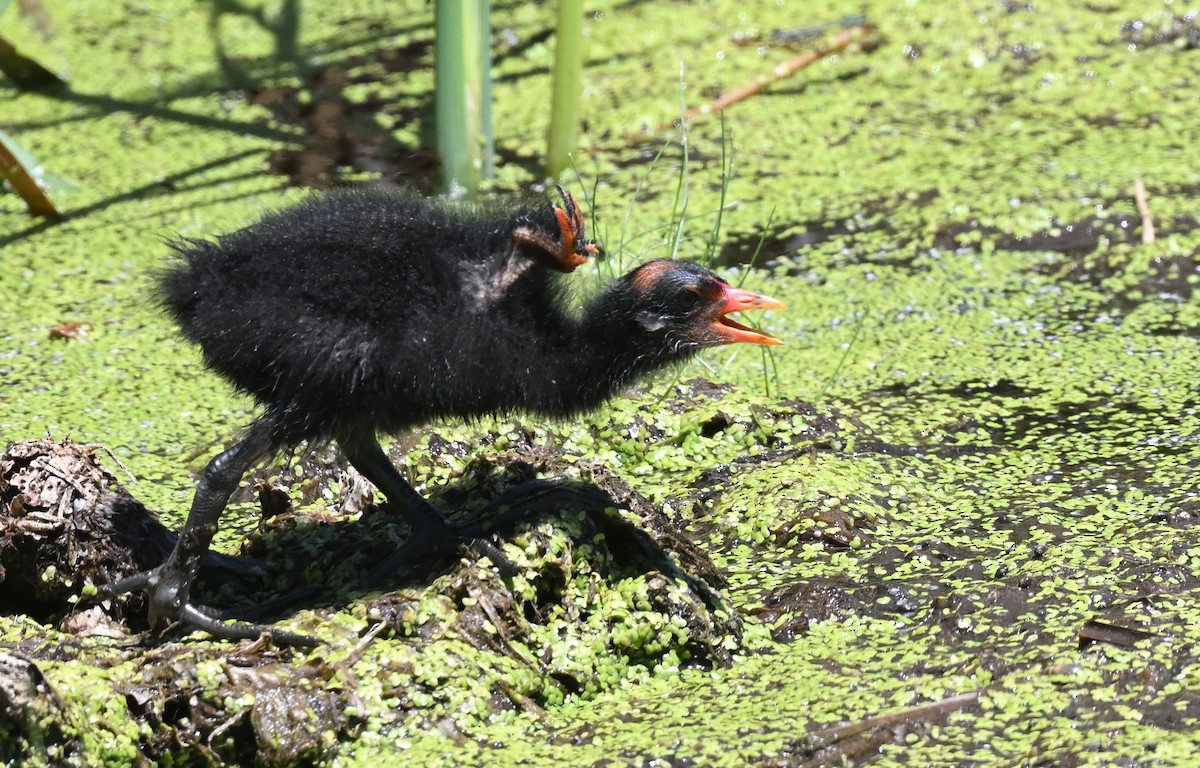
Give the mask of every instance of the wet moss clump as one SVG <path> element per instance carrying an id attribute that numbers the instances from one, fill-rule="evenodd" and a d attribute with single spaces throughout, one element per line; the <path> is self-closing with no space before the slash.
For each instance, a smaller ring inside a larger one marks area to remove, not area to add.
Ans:
<path id="1" fill-rule="evenodd" d="M 423 727 L 468 732 L 501 713 L 540 712 L 569 698 L 589 699 L 623 684 L 728 664 L 741 646 L 741 620 L 721 592 L 724 582 L 707 558 L 657 509 L 604 467 L 569 465 L 555 449 L 530 442 L 530 433 L 515 424 L 499 467 L 467 466 L 453 495 L 466 500 L 517 475 L 553 471 L 587 479 L 609 506 L 544 503 L 497 521 L 496 564 L 470 550 L 463 557 L 404 564 L 392 582 L 399 589 L 364 594 L 359 584 L 388 553 L 378 545 L 405 535 L 387 509 L 368 505 L 359 514 L 315 515 L 314 505 L 294 509 L 286 493 L 253 479 L 265 508 L 246 550 L 259 559 L 209 558 L 198 585 L 200 593 L 215 586 L 214 602 L 230 602 L 234 615 L 272 597 L 290 627 L 319 636 L 326 645 L 308 654 L 274 647 L 269 639 L 236 645 L 141 631 L 141 598 L 105 598 L 95 588 L 164 556 L 174 538 L 99 465 L 94 448 L 42 441 L 11 444 L 0 460 L 6 526 L 5 575 L 42 574 L 29 603 L 9 607 L 61 625 L 61 633 L 33 624 L 12 628 L 13 707 L 4 725 L 24 753 L 95 760 L 94 736 L 77 729 L 84 708 L 124 698 L 130 707 L 123 718 L 110 712 L 112 734 L 131 726 L 144 734 L 135 754 L 157 762 L 185 743 L 216 760 L 276 765 L 331 759 L 368 724 L 376 732 L 388 732 L 415 718 Z M 306 490 L 316 500 L 355 483 L 345 466 L 336 463 L 308 479 L 324 487 Z M 426 466 L 447 466 L 440 455 L 460 456 L 455 440 L 440 438 L 422 449 Z M 80 702 L 72 694 L 83 686 L 99 687 L 96 698 Z M 134 676 L 108 678 L 116 660 Z M 329 455 L 310 454 L 301 464 L 312 469 Z M 88 667 L 86 682 L 69 677 L 81 663 Z M 7 595 L 25 594 L 27 585 L 8 583 Z M 383 699 L 386 712 L 363 703 Z M 30 563 L 59 563 L 34 571 Z"/>

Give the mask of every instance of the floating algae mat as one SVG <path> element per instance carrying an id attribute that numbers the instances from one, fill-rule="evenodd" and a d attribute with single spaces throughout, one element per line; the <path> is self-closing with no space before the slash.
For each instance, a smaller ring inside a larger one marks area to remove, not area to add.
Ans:
<path id="1" fill-rule="evenodd" d="M 589 224 L 613 260 L 579 276 L 580 290 L 658 255 L 716 259 L 747 285 L 789 303 L 764 326 L 786 342 L 768 359 L 753 350 L 713 355 L 573 423 L 514 419 L 429 426 L 391 445 L 416 487 L 444 509 L 468 516 L 506 487 L 536 475 L 599 486 L 617 502 L 603 517 L 553 509 L 501 532 L 498 546 L 523 569 L 505 579 L 477 552 L 370 592 L 356 586 L 371 560 L 405 533 L 336 456 L 316 446 L 265 465 L 238 492 L 216 546 L 259 567 L 207 579 L 205 599 L 236 614 L 275 599 L 273 622 L 326 640 L 311 652 L 150 630 L 136 604 L 96 598 L 88 568 L 134 568 L 139 549 L 88 550 L 72 515 L 76 503 L 125 493 L 145 507 L 120 506 L 161 548 L 182 521 L 198 469 L 252 417 L 252 406 L 211 375 L 146 297 L 167 236 L 225 233 L 306 193 L 292 186 L 377 176 L 428 190 L 433 36 L 429 4 L 260 4 L 246 14 L 180 2 L 140 6 L 71 2 L 26 17 L 8 9 L 5 39 L 68 79 L 59 91 L 19 93 L 5 80 L 5 132 L 76 187 L 57 225 L 29 219 L 15 195 L 0 195 L 0 433 L 10 448 L 0 488 L 3 579 L 0 583 L 0 756 L 23 764 L 636 765 L 1195 765 L 1200 756 L 1197 504 L 1200 214 L 1195 207 L 1200 116 L 1190 77 L 1200 57 L 1196 15 L 1168 3 L 1076 7 L 994 2 L 949 7 L 866 5 L 880 45 L 839 51 L 717 115 L 660 135 L 653 129 L 804 54 L 772 43 L 772 33 L 840 20 L 835 5 L 714 3 L 699 14 L 677 3 L 589 4 L 585 27 L 585 123 L 571 193 L 591 199 Z M 493 50 L 498 189 L 533 184 L 546 129 L 553 13 L 531 4 L 495 9 Z"/>

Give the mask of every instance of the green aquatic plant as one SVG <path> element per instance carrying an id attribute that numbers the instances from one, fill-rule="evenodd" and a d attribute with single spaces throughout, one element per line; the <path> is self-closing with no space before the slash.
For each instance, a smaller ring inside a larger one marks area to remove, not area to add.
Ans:
<path id="1" fill-rule="evenodd" d="M 582 83 L 583 41 L 582 29 L 583 15 L 582 0 L 558 0 L 551 105 L 545 164 L 547 176 L 556 179 L 571 163 L 571 155 L 577 144 L 581 111 L 580 106 Z"/>
<path id="2" fill-rule="evenodd" d="M 490 177 L 492 165 L 489 2 L 470 0 L 438 0 L 435 10 L 435 110 L 437 151 L 442 167 L 441 182 L 443 191 L 453 196 L 473 196 L 481 181 Z"/>

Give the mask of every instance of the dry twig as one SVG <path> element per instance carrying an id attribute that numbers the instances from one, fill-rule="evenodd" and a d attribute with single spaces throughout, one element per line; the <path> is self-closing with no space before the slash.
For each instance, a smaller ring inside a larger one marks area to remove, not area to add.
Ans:
<path id="1" fill-rule="evenodd" d="M 800 55 L 777 64 L 768 76 L 761 77 L 723 94 L 708 104 L 690 109 L 683 116 L 684 124 L 690 123 L 698 117 L 720 112 L 763 91 L 773 84 L 786 79 L 823 58 L 843 50 L 857 42 L 862 50 L 871 51 L 882 42 L 873 25 L 863 23 L 841 31 L 829 44 L 806 51 Z M 673 120 L 657 127 L 651 135 L 660 133 L 676 126 L 679 121 Z"/>
<path id="2" fill-rule="evenodd" d="M 39 216 L 58 221 L 62 216 L 34 176 L 32 169 L 27 168 L 1 137 L 0 139 L 0 180 L 7 180 L 12 189 L 23 199 L 32 215 Z"/>
<path id="3" fill-rule="evenodd" d="M 949 715 L 977 703 L 983 690 L 976 690 L 856 722 L 824 727 L 811 732 L 798 742 L 799 749 L 791 755 L 758 763 L 758 768 L 816 768 L 832 765 L 856 764 L 870 758 L 882 745 L 896 740 L 898 731 L 907 726 L 944 722 Z"/>
<path id="4" fill-rule="evenodd" d="M 1144 182 L 1140 177 L 1134 180 L 1134 195 L 1137 208 L 1141 216 L 1142 230 L 1142 240 L 1143 244 L 1149 244 L 1155 242 L 1155 234 L 1153 220 L 1147 202 L 1146 192 Z"/>

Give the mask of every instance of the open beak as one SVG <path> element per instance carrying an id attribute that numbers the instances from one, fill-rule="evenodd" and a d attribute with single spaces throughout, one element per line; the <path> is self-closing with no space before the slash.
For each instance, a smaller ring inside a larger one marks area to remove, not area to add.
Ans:
<path id="1" fill-rule="evenodd" d="M 780 340 L 768 334 L 748 327 L 729 319 L 726 315 L 734 312 L 751 309 L 775 309 L 786 310 L 786 305 L 775 299 L 756 293 L 725 285 L 723 291 L 718 318 L 713 323 L 715 329 L 726 343 L 747 343 L 765 345 L 782 345 Z"/>

